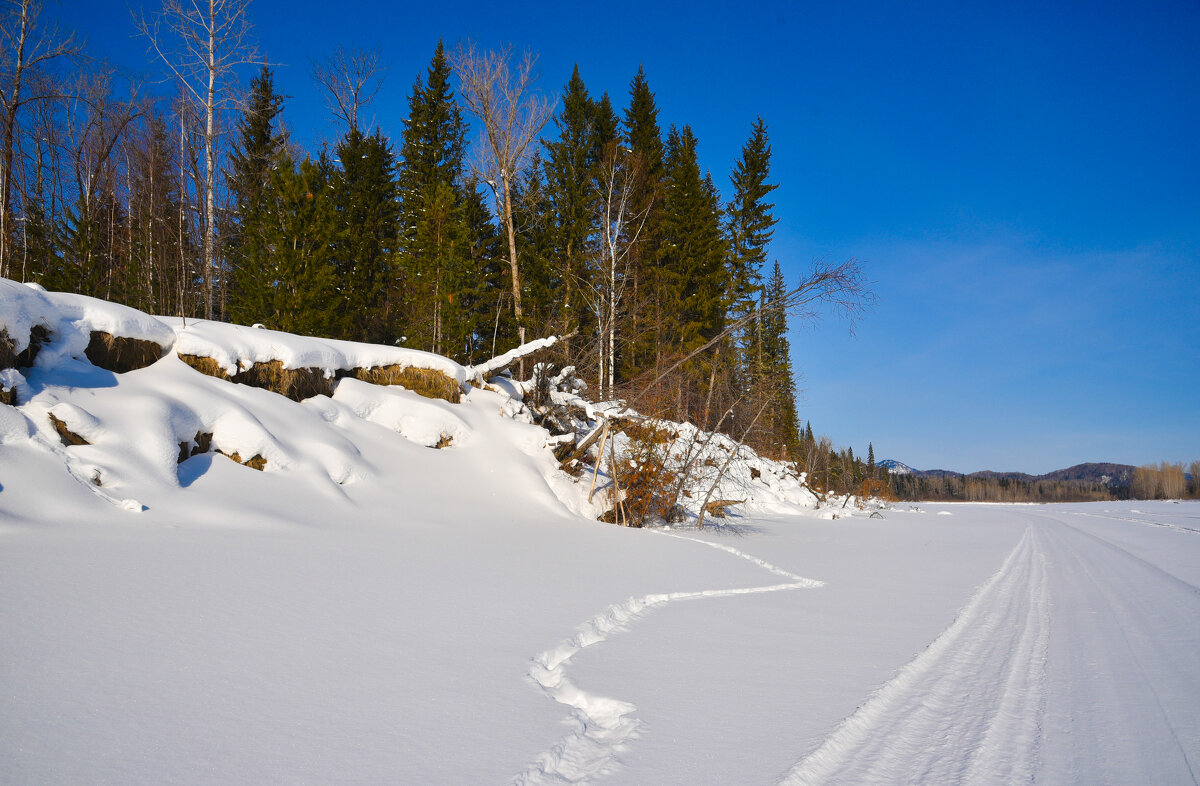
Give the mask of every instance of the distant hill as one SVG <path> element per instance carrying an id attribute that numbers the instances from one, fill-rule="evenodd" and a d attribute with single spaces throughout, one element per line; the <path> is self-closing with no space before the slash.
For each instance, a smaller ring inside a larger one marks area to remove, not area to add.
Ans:
<path id="1" fill-rule="evenodd" d="M 972 473 L 962 473 L 944 469 L 918 470 L 896 460 L 887 459 L 879 462 L 879 466 L 886 468 L 891 474 L 910 474 L 917 477 L 969 477 L 991 479 L 1006 479 L 1029 483 L 1040 481 L 1063 481 L 1089 483 L 1100 483 L 1113 488 L 1126 487 L 1130 485 L 1135 467 L 1131 465 L 1108 463 L 1085 463 L 1039 475 L 1015 472 L 980 471 Z"/>

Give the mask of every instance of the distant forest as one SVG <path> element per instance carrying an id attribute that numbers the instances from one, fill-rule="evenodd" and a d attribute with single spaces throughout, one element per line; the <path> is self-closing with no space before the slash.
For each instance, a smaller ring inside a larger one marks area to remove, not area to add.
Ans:
<path id="1" fill-rule="evenodd" d="M 312 62 L 311 73 L 341 131 L 340 140 L 319 150 L 302 150 L 287 132 L 285 99 L 254 45 L 246 0 L 197 5 L 165 0 L 158 14 L 130 20 L 130 31 L 149 47 L 148 63 L 173 87 L 157 96 L 87 52 L 76 35 L 47 19 L 41 0 L 13 0 L 0 8 L 4 147 L 0 159 L 0 276 L 117 301 L 151 313 L 264 325 L 278 330 L 423 349 L 471 364 L 550 333 L 564 338 L 539 361 L 573 367 L 597 401 L 639 394 L 638 410 L 725 431 L 777 459 L 813 453 L 798 427 L 787 318 L 826 305 L 854 312 L 870 300 L 857 264 L 815 265 L 807 278 L 790 282 L 767 253 L 774 229 L 769 131 L 762 118 L 748 118 L 746 143 L 730 168 L 731 192 L 724 197 L 697 159 L 698 138 L 689 125 L 661 128 L 650 78 L 639 68 L 621 99 L 592 93 L 576 67 L 554 99 L 537 92 L 535 56 L 432 44 L 429 65 L 412 79 L 402 129 L 367 126 L 369 101 L 383 89 L 385 73 L 378 52 L 339 48 Z M 252 76 L 247 90 L 237 88 L 237 74 Z M 468 142 L 470 123 L 481 135 Z"/>
<path id="2" fill-rule="evenodd" d="M 1200 499 L 1200 460 L 1186 468 L 1181 464 L 1163 463 L 1138 467 L 1108 464 L 1083 465 L 1037 477 L 1016 474 L 1004 475 L 986 472 L 967 475 L 946 472 L 904 473 L 891 474 L 888 478 L 888 490 L 899 501 L 975 501 L 998 502 L 1074 502 L 1128 499 Z"/>

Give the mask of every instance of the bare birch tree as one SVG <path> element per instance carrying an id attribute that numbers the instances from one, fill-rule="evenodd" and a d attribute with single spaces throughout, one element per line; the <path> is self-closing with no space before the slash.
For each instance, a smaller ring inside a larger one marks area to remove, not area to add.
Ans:
<path id="1" fill-rule="evenodd" d="M 233 80 L 235 67 L 259 62 L 256 49 L 250 39 L 251 27 L 248 16 L 249 0 L 164 0 L 162 10 L 151 22 L 140 16 L 136 21 L 140 32 L 150 40 L 152 49 L 177 78 L 203 117 L 204 175 L 202 187 L 204 210 L 202 249 L 205 319 L 213 318 L 213 290 L 216 267 L 216 165 L 219 111 L 233 102 L 235 97 L 227 84 Z"/>
<path id="2" fill-rule="evenodd" d="M 349 49 L 338 46 L 322 61 L 310 60 L 310 76 L 317 85 L 323 89 L 327 107 L 334 116 L 346 124 L 350 132 L 359 129 L 359 113 L 379 93 L 386 75 L 386 68 L 381 65 L 378 49 L 369 50 Z"/>
<path id="3" fill-rule="evenodd" d="M 598 345 L 598 373 L 600 399 L 614 396 L 618 321 L 628 277 L 630 252 L 636 245 L 650 207 L 648 202 L 635 208 L 634 202 L 640 175 L 637 169 L 637 159 L 629 155 L 626 149 L 616 142 L 608 144 L 596 171 L 594 182 L 599 198 L 597 202 L 601 280 L 594 298 L 593 310 L 596 315 L 599 330 Z"/>
<path id="4" fill-rule="evenodd" d="M 497 51 L 479 52 L 473 43 L 469 41 L 458 47 L 451 57 L 453 67 L 460 80 L 459 94 L 468 109 L 483 125 L 482 160 L 478 166 L 479 178 L 491 186 L 496 201 L 498 218 L 506 232 L 508 244 L 508 259 L 512 281 L 513 306 L 520 344 L 526 340 L 514 221 L 512 188 L 529 157 L 532 145 L 554 113 L 555 102 L 534 93 L 536 56 L 526 50 L 515 70 L 509 67 L 513 49 L 508 45 Z"/>
<path id="5" fill-rule="evenodd" d="M 10 276 L 12 189 L 15 138 L 18 131 L 18 114 L 24 105 L 49 99 L 55 95 L 44 79 L 39 86 L 29 79 L 43 65 L 57 58 L 78 54 L 80 48 L 72 35 L 61 33 L 55 26 L 39 26 L 41 3 L 36 0 L 3 0 L 3 11 L 0 15 L 0 82 L 0 131 L 2 149 L 0 153 L 0 276 Z"/>

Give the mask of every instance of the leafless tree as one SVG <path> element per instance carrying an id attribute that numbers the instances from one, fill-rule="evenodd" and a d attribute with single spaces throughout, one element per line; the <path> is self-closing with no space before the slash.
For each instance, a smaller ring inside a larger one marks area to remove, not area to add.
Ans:
<path id="1" fill-rule="evenodd" d="M 47 80 L 34 81 L 30 79 L 41 67 L 57 58 L 78 54 L 80 48 L 72 35 L 62 33 L 54 25 L 39 25 L 40 0 L 3 0 L 3 9 L 0 13 L 0 84 L 0 130 L 2 149 L 0 153 L 0 276 L 9 276 L 11 250 L 9 240 L 11 229 L 13 163 L 15 142 L 18 126 L 18 114 L 24 105 L 47 100 L 55 95 Z"/>
<path id="2" fill-rule="evenodd" d="M 334 116 L 346 124 L 351 131 L 359 129 L 359 113 L 377 94 L 381 88 L 386 74 L 386 68 L 381 65 L 380 52 L 376 49 L 369 50 L 347 49 L 339 46 L 322 61 L 310 60 L 310 75 L 314 82 L 324 90 L 327 107 Z"/>
<path id="3" fill-rule="evenodd" d="M 233 80 L 235 67 L 259 62 L 256 49 L 251 40 L 251 27 L 248 15 L 249 0 L 163 0 L 162 10 L 151 22 L 142 17 L 136 19 L 139 30 L 150 42 L 153 50 L 177 78 L 203 117 L 204 167 L 203 189 L 204 229 L 202 244 L 205 317 L 211 319 L 213 315 L 213 288 L 216 265 L 216 165 L 219 111 L 236 99 L 227 85 Z"/>
<path id="4" fill-rule="evenodd" d="M 602 400 L 614 396 L 618 321 L 627 284 L 631 251 L 636 246 L 649 209 L 649 203 L 635 209 L 636 186 L 639 180 L 638 163 L 617 141 L 607 145 L 595 171 L 593 186 L 597 193 L 596 220 L 599 231 L 597 250 L 601 275 L 591 295 L 591 310 L 596 315 L 598 331 L 597 352 L 598 357 L 597 370 L 599 395 Z"/>
<path id="5" fill-rule="evenodd" d="M 483 125 L 482 159 L 478 167 L 480 178 L 491 186 L 496 200 L 498 217 L 507 234 L 514 311 L 520 343 L 524 345 L 526 337 L 523 315 L 516 235 L 513 219 L 513 199 L 512 188 L 531 153 L 531 147 L 554 112 L 555 102 L 534 93 L 536 56 L 526 51 L 515 69 L 511 68 L 512 48 L 506 46 L 497 51 L 479 52 L 471 41 L 458 47 L 450 59 L 460 82 L 459 94 L 468 109 Z"/>

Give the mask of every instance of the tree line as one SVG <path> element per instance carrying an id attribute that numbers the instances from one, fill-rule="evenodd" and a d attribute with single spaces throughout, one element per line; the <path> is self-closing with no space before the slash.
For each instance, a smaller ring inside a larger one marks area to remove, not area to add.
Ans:
<path id="1" fill-rule="evenodd" d="M 1147 500 L 1162 499 L 1200 499 L 1200 460 L 1186 467 L 1181 463 L 1162 462 L 1158 465 L 1150 464 L 1135 468 L 1127 482 L 1108 482 L 1038 478 L 1027 480 L 1020 478 L 946 474 L 938 475 L 894 474 L 889 477 L 890 492 L 896 499 L 911 501 L 973 501 L 996 502 L 1076 502 L 1133 499 Z"/>
<path id="2" fill-rule="evenodd" d="M 632 76 L 623 108 L 589 91 L 577 67 L 554 101 L 536 92 L 536 57 L 463 44 L 449 51 L 439 42 L 407 94 L 408 114 L 397 134 L 362 122 L 385 77 L 377 54 L 339 48 L 310 69 L 340 127 L 340 138 L 318 150 L 300 150 L 284 123 L 286 100 L 251 42 L 247 0 L 217 0 L 205 7 L 166 0 L 158 14 L 133 20 L 152 60 L 172 82 L 170 95 L 150 95 L 126 76 L 87 58 L 78 40 L 43 20 L 39 0 L 6 0 L 3 12 L 3 154 L 0 163 L 0 275 L 118 301 L 152 313 L 260 324 L 281 330 L 417 348 L 473 364 L 546 332 L 564 337 L 547 360 L 574 368 L 599 400 L 641 391 L 641 410 L 740 435 L 766 454 L 794 459 L 813 450 L 797 424 L 785 301 L 797 288 L 767 256 L 774 226 L 769 128 L 756 118 L 732 170 L 727 199 L 698 161 L 698 138 L 690 125 L 660 127 L 655 95 L 642 68 Z M 833 268 L 833 285 L 817 299 L 854 312 L 868 300 L 856 263 Z M 238 91 L 234 76 L 252 69 L 248 90 Z M 481 134 L 474 146 L 467 139 L 472 121 Z"/>

